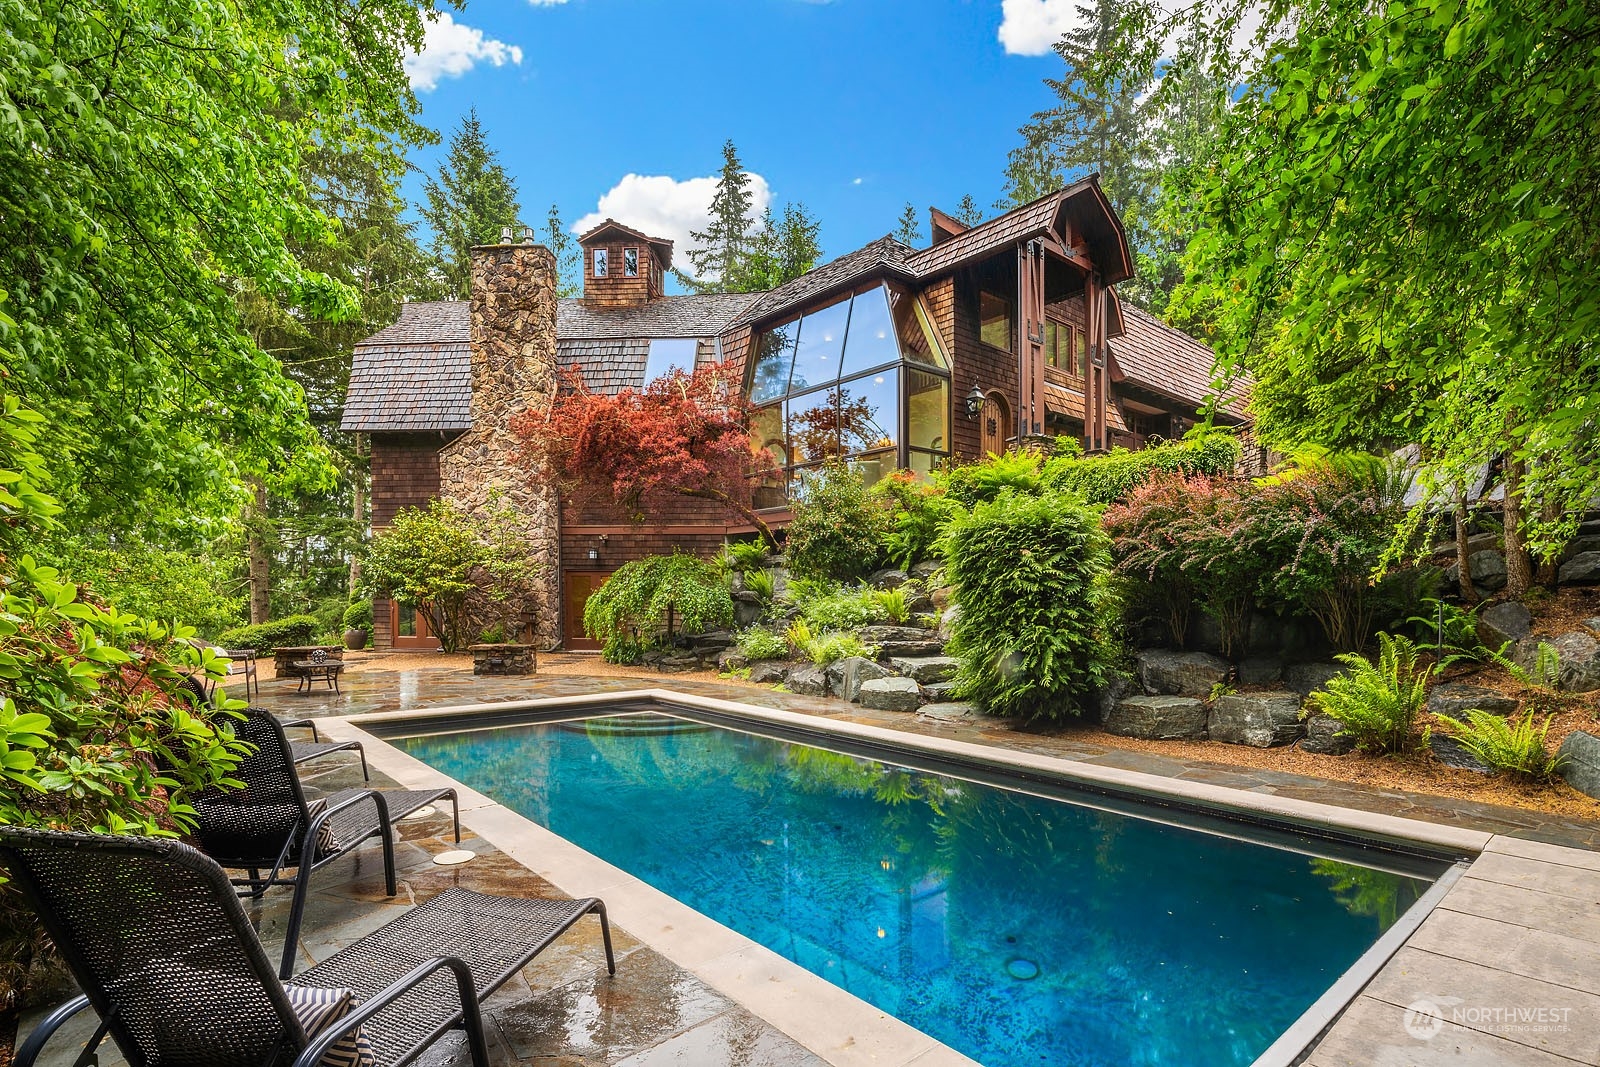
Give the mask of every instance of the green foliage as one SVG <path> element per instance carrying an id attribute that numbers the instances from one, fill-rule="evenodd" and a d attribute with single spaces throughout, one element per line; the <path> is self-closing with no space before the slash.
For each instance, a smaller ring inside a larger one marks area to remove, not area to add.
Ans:
<path id="1" fill-rule="evenodd" d="M 609 662 L 630 662 L 664 635 L 667 639 L 677 632 L 698 633 L 733 621 L 733 601 L 719 567 L 714 562 L 679 553 L 646 557 L 622 565 L 589 597 L 584 610 L 584 630 L 593 638 L 605 643 L 604 653 Z"/>
<path id="2" fill-rule="evenodd" d="M 1164 442 L 1134 451 L 1115 449 L 1102 455 L 1054 458 L 1045 465 L 1042 481 L 1045 489 L 1074 491 L 1091 504 L 1112 504 L 1158 473 L 1222 476 L 1231 474 L 1237 465 L 1240 452 L 1237 440 L 1230 433 L 1215 431 L 1195 434 L 1180 441 Z"/>
<path id="3" fill-rule="evenodd" d="M 1524 781 L 1543 782 L 1552 778 L 1561 767 L 1562 758 L 1546 749 L 1546 738 L 1554 719 L 1553 715 L 1545 716 L 1542 721 L 1531 713 L 1520 716 L 1514 723 L 1507 718 L 1477 709 L 1466 709 L 1466 721 L 1442 714 L 1434 714 L 1453 739 L 1481 762 L 1495 770 Z"/>
<path id="4" fill-rule="evenodd" d="M 1560 662 L 1559 653 L 1555 646 L 1541 640 L 1536 647 L 1532 666 L 1523 666 L 1506 654 L 1512 643 L 1508 641 L 1497 650 L 1489 652 L 1490 661 L 1505 670 L 1519 684 L 1547 696 L 1553 693 L 1558 685 L 1560 673 Z"/>
<path id="5" fill-rule="evenodd" d="M 867 645 L 852 633 L 825 633 L 812 638 L 803 650 L 816 666 L 826 666 L 840 659 L 857 656 L 873 659 L 877 656 L 877 646 Z"/>
<path id="6" fill-rule="evenodd" d="M 746 660 L 755 661 L 785 658 L 789 652 L 789 646 L 785 637 L 763 627 L 753 626 L 737 632 L 736 641 L 740 653 Z"/>
<path id="7" fill-rule="evenodd" d="M 906 590 L 904 586 L 889 590 L 876 590 L 871 593 L 872 598 L 882 617 L 895 624 L 905 624 L 910 618 L 910 602 Z"/>
<path id="8" fill-rule="evenodd" d="M 814 639 L 813 632 L 804 618 L 798 618 L 791 621 L 784 635 L 788 645 L 793 651 L 802 655 L 809 655 L 809 650 Z"/>
<path id="9" fill-rule="evenodd" d="M 1116 615 L 1108 581 L 1109 542 L 1101 530 L 1098 512 L 1066 493 L 1033 498 L 1011 492 L 951 519 L 944 541 L 947 572 L 961 610 L 949 649 L 961 662 L 955 685 L 958 698 L 976 700 L 988 713 L 1052 719 L 1080 714 L 1093 694 L 1103 688 L 1111 676 L 1112 642 L 1106 623 Z"/>
<path id="10" fill-rule="evenodd" d="M 920 481 L 913 473 L 901 471 L 885 476 L 869 491 L 869 499 L 888 514 L 888 527 L 882 538 L 882 557 L 905 570 L 931 557 L 943 524 L 956 509 L 956 502 L 938 485 Z"/>
<path id="11" fill-rule="evenodd" d="M 41 546 L 39 555 L 64 572 L 73 574 L 78 584 L 92 591 L 94 596 L 115 608 L 138 617 L 179 621 L 209 635 L 240 623 L 247 595 L 231 573 L 231 562 L 207 554 L 162 549 L 142 539 L 107 544 L 82 536 L 53 538 Z"/>
<path id="12" fill-rule="evenodd" d="M 763 540 L 757 540 L 731 542 L 726 545 L 724 551 L 730 569 L 744 574 L 764 568 L 770 557 L 769 547 Z"/>
<path id="13" fill-rule="evenodd" d="M 934 475 L 934 484 L 943 490 L 950 500 L 969 508 L 981 502 L 994 501 L 1002 491 L 1008 490 L 1031 495 L 1039 493 L 1043 486 L 1042 473 L 1045 457 L 1038 451 L 1026 450 L 993 455 L 981 462 L 956 466 Z"/>
<path id="14" fill-rule="evenodd" d="M 515 239 L 521 240 L 520 211 L 515 184 L 500 164 L 474 108 L 470 108 L 451 138 L 446 160 L 440 166 L 437 178 L 429 178 L 424 185 L 426 204 L 419 210 L 433 232 L 432 251 L 450 294 L 457 299 L 467 299 L 470 290 L 471 246 L 499 243 L 503 227 L 511 227 Z"/>
<path id="15" fill-rule="evenodd" d="M 468 598 L 477 591 L 500 610 L 499 622 L 510 632 L 531 600 L 531 585 L 539 570 L 525 538 L 520 535 L 517 515 L 507 506 L 493 505 L 487 514 L 469 513 L 452 503 L 435 498 L 426 509 L 404 507 L 369 546 L 364 568 L 370 582 L 397 602 L 426 612 L 431 628 L 446 652 L 458 650 L 465 642 Z"/>
<path id="16" fill-rule="evenodd" d="M 1426 671 L 1417 667 L 1417 651 L 1413 643 L 1403 636 L 1378 633 L 1379 655 L 1376 664 L 1357 654 L 1342 654 L 1337 658 L 1347 669 L 1329 682 L 1324 690 L 1310 694 L 1308 706 L 1339 721 L 1359 749 L 1376 753 L 1392 753 L 1404 750 L 1410 743 L 1414 723 L 1426 701 Z"/>
<path id="17" fill-rule="evenodd" d="M 507 642 L 508 638 L 504 623 L 497 622 L 479 632 L 478 642 L 484 644 L 499 644 Z"/>
<path id="18" fill-rule="evenodd" d="M 832 631 L 847 630 L 871 624 L 886 617 L 874 591 L 862 586 L 844 587 L 828 582 L 800 582 L 791 583 L 790 590 L 792 601 L 808 624 L 818 631 Z"/>
<path id="19" fill-rule="evenodd" d="M 343 613 L 341 621 L 346 629 L 358 628 L 370 632 L 373 627 L 373 606 L 370 598 L 351 602 Z"/>
<path id="20" fill-rule="evenodd" d="M 240 626 L 221 631 L 214 637 L 218 646 L 230 649 L 252 649 L 259 655 L 268 655 L 275 647 L 295 647 L 308 645 L 323 628 L 317 617 L 309 615 L 295 615 L 261 624 Z"/>
<path id="21" fill-rule="evenodd" d="M 843 460 L 831 460 L 818 469 L 803 476 L 802 488 L 792 503 L 793 519 L 787 531 L 786 554 L 791 571 L 797 576 L 846 580 L 858 579 L 872 572 L 879 562 L 879 546 L 888 530 L 889 515 L 871 499 L 859 472 Z"/>
<path id="22" fill-rule="evenodd" d="M 764 603 L 771 604 L 775 591 L 775 580 L 771 572 L 760 569 L 748 571 L 744 574 L 743 579 L 745 588 L 756 595 Z"/>
<path id="23" fill-rule="evenodd" d="M 904 207 L 898 219 L 893 236 L 901 243 L 911 247 L 916 247 L 924 240 L 918 210 L 908 201 Z"/>
<path id="24" fill-rule="evenodd" d="M 1423 613 L 1408 617 L 1405 622 L 1413 628 L 1419 650 L 1435 655 L 1435 674 L 1442 674 L 1450 667 L 1462 662 L 1477 662 L 1489 659 L 1493 651 L 1484 647 L 1478 635 L 1476 614 L 1482 604 L 1465 607 L 1434 597 L 1425 597 L 1419 602 Z"/>

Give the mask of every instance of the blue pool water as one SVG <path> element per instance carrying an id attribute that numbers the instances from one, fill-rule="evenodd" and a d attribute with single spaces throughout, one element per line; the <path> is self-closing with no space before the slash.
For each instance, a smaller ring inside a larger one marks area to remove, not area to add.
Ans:
<path id="1" fill-rule="evenodd" d="M 651 716 L 516 727 L 394 741 L 425 762 L 990 1067 L 1026 1065 L 1245 1065 L 1267 1047 L 1425 890 L 1430 881 L 1214 834 L 698 724 Z"/>

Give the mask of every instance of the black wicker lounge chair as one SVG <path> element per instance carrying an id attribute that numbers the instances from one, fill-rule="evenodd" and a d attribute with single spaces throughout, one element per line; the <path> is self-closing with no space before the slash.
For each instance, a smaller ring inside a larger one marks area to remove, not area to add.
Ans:
<path id="1" fill-rule="evenodd" d="M 321 741 L 313 719 L 302 718 L 290 720 L 279 720 L 285 729 L 298 728 L 309 728 L 312 738 L 311 742 L 289 742 L 293 761 L 297 765 L 340 751 L 355 751 L 359 756 L 364 780 L 370 781 L 370 773 L 362 743 L 358 741 L 338 742 Z M 203 681 L 187 674 L 179 684 L 180 690 L 197 706 L 208 706 L 211 702 L 211 695 Z"/>
<path id="2" fill-rule="evenodd" d="M 66 960 L 84 994 L 57 1009 L 30 1034 L 17 1051 L 13 1067 L 32 1067 L 52 1034 L 78 1011 L 91 1004 L 102 1023 L 78 1063 L 89 1063 L 94 1049 L 108 1032 L 131 1067 L 183 1064 L 189 1067 L 310 1067 L 359 1027 L 378 1067 L 407 1063 L 448 1030 L 463 1026 L 474 1067 L 489 1067 L 479 1003 L 586 914 L 598 914 L 610 973 L 616 971 L 605 908 L 599 899 L 561 900 L 507 898 L 451 888 L 303 973 L 287 988 L 280 980 L 221 868 L 205 856 L 176 841 L 50 832 L 0 826 L 0 859 Z M 356 1007 L 317 1034 L 307 1034 L 290 999 L 305 1001 L 307 990 L 351 990 Z"/>
<path id="3" fill-rule="evenodd" d="M 293 885 L 294 891 L 280 973 L 286 978 L 291 972 L 311 874 L 377 836 L 381 841 L 387 894 L 396 894 L 392 824 L 428 804 L 448 796 L 454 810 L 454 840 L 460 841 L 459 805 L 454 789 L 400 790 L 345 789 L 312 805 L 303 793 L 282 724 L 262 708 L 247 708 L 235 734 L 255 747 L 240 763 L 232 776 L 246 784 L 243 790 L 211 789 L 192 799 L 197 827 L 194 838 L 201 850 L 225 867 L 249 872 L 247 877 L 233 879 L 247 896 L 259 896 L 272 886 Z"/>

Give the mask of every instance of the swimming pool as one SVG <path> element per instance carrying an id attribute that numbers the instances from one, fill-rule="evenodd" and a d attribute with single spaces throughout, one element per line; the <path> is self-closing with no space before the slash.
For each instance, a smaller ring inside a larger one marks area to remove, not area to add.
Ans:
<path id="1" fill-rule="evenodd" d="M 1140 806 L 1019 781 L 1012 788 L 661 715 L 627 715 L 393 739 L 403 750 L 990 1067 L 1026 1064 L 1248 1064 L 1311 1005 L 1427 888 L 1446 863 L 1263 830 Z"/>

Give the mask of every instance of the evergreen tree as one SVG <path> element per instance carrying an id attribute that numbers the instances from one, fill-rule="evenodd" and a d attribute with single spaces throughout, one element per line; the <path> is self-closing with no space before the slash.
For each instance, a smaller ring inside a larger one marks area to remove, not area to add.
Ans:
<path id="1" fill-rule="evenodd" d="M 749 250 L 735 270 L 729 292 L 755 292 L 773 289 L 809 271 L 820 256 L 818 238 L 820 224 L 809 216 L 803 204 L 786 204 L 781 219 L 775 218 L 770 208 L 764 213 L 762 226 L 753 233 Z"/>
<path id="2" fill-rule="evenodd" d="M 907 202 L 904 206 L 903 210 L 897 221 L 897 225 L 894 235 L 898 240 L 907 245 L 914 247 L 921 241 L 923 236 L 917 211 L 911 203 Z"/>
<path id="3" fill-rule="evenodd" d="M 708 228 L 703 231 L 692 231 L 691 235 L 698 247 L 689 250 L 688 257 L 698 280 L 690 283 L 695 288 L 705 292 L 731 291 L 751 243 L 753 196 L 749 188 L 751 176 L 745 172 L 733 141 L 729 138 L 723 146 L 723 165 L 709 211 Z"/>
<path id="4" fill-rule="evenodd" d="M 555 257 L 558 277 L 558 298 L 574 298 L 582 295 L 582 262 L 579 247 L 561 218 L 557 204 L 551 204 L 544 228 L 545 244 Z"/>
<path id="5" fill-rule="evenodd" d="M 1066 66 L 1062 78 L 1045 80 L 1059 103 L 1034 115 L 1019 131 L 1024 141 L 1007 159 L 1005 207 L 1018 207 L 1071 181 L 1098 172 L 1102 186 L 1137 246 L 1151 211 L 1151 152 L 1144 125 L 1144 109 L 1141 98 L 1154 80 L 1154 68 L 1132 70 L 1113 61 L 1125 47 L 1125 17 L 1135 0 L 1093 0 L 1078 9 L 1083 24 L 1065 33 L 1053 48 Z"/>
<path id="6" fill-rule="evenodd" d="M 971 194 L 965 194 L 958 203 L 953 217 L 958 221 L 970 227 L 980 224 L 984 219 L 984 213 Z"/>
<path id="7" fill-rule="evenodd" d="M 499 241 L 504 226 L 518 231 L 520 211 L 515 184 L 498 161 L 474 109 L 470 109 L 451 138 L 447 159 L 440 167 L 437 179 L 429 179 L 425 185 L 426 203 L 419 210 L 433 231 L 432 251 L 449 294 L 461 299 L 467 298 L 470 284 L 470 247 Z"/>

